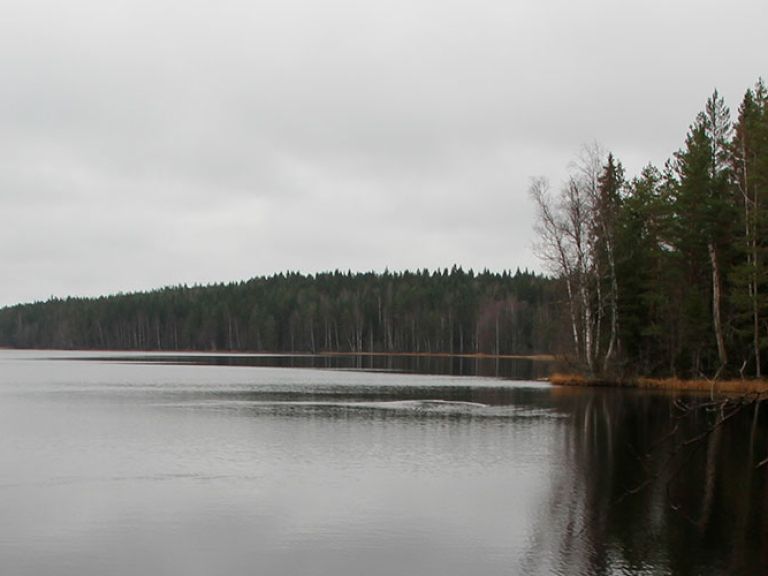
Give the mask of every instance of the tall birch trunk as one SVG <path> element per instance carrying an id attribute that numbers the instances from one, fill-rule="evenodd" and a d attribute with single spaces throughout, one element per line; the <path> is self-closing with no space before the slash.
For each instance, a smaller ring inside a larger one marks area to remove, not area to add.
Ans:
<path id="1" fill-rule="evenodd" d="M 727 363 L 727 354 L 725 346 L 722 323 L 721 312 L 721 280 L 716 248 L 711 240 L 708 247 L 712 270 L 713 319 L 719 359 L 721 370 Z"/>
<path id="2" fill-rule="evenodd" d="M 619 326 L 618 303 L 618 284 L 615 266 L 615 256 L 613 252 L 613 245 L 608 241 L 607 250 L 611 288 L 610 311 L 610 338 L 603 365 L 603 370 L 607 371 L 611 361 L 616 352 L 618 345 L 618 332 Z"/>

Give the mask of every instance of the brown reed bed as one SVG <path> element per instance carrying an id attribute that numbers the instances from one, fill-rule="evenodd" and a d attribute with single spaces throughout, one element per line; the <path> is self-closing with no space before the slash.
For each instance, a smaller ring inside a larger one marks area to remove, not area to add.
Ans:
<path id="1" fill-rule="evenodd" d="M 620 387 L 655 390 L 725 394 L 768 394 L 768 379 L 736 379 L 720 380 L 669 378 L 651 378 L 641 377 L 624 380 L 617 380 L 594 378 L 589 378 L 579 374 L 554 373 L 549 378 L 550 383 L 557 386 L 588 387 Z"/>

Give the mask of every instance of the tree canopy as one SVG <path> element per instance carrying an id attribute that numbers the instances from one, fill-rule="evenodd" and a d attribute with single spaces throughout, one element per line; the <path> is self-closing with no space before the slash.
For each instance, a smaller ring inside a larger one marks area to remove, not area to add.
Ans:
<path id="1" fill-rule="evenodd" d="M 762 79 L 745 94 L 734 126 L 723 98 L 715 91 L 692 122 L 682 147 L 661 170 L 649 164 L 635 178 L 627 179 L 619 159 L 594 147 L 586 149 L 568 181 L 554 195 L 545 179 L 534 180 L 530 192 L 538 210 L 539 253 L 565 287 L 572 352 L 590 373 L 627 372 L 692 376 L 717 375 L 727 371 L 760 376 L 765 372 L 764 348 L 768 345 L 768 273 L 765 256 L 768 238 L 768 97 Z"/>
<path id="2" fill-rule="evenodd" d="M 14 347 L 80 349 L 212 350 L 290 352 L 342 351 L 347 352 L 414 352 L 524 354 L 549 351 L 550 343 L 558 339 L 547 331 L 554 330 L 553 281 L 531 272 L 477 273 L 456 267 L 450 270 L 371 273 L 332 272 L 313 275 L 286 273 L 235 283 L 193 287 L 177 286 L 154 291 L 97 298 L 70 298 L 8 307 L 0 310 L 0 344 Z"/>

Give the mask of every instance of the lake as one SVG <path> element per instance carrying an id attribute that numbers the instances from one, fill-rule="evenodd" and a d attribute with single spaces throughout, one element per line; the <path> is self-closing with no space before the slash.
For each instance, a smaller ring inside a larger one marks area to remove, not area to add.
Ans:
<path id="1" fill-rule="evenodd" d="M 381 360 L 247 355 L 80 353 L 0 350 L 0 558 L 2 575 L 284 575 L 371 576 L 697 574 L 762 574 L 768 569 L 768 466 L 755 467 L 768 456 L 768 408 L 739 398 L 724 406 L 703 406 L 705 399 L 624 390 L 555 388 L 532 379 L 544 368 L 530 363 L 513 366 L 458 365 L 455 359 L 403 363 Z"/>

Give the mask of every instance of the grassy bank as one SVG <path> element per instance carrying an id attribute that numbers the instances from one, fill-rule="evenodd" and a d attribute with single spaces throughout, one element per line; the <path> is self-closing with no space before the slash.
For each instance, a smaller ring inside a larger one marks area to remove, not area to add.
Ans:
<path id="1" fill-rule="evenodd" d="M 561 386 L 588 387 L 621 387 L 656 390 L 670 390 L 692 392 L 699 392 L 727 394 L 764 394 L 768 393 L 768 380 L 763 379 L 758 380 L 754 379 L 720 380 L 714 381 L 703 379 L 657 378 L 648 378 L 640 377 L 627 380 L 619 380 L 588 378 L 582 375 L 555 373 L 548 378 L 553 385 Z"/>

